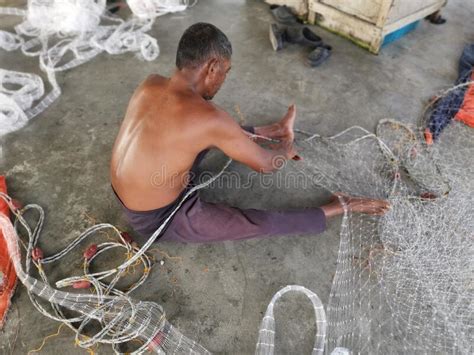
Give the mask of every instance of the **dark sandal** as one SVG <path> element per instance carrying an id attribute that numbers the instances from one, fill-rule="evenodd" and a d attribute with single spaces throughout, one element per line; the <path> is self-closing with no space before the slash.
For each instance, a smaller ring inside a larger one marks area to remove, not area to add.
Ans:
<path id="1" fill-rule="evenodd" d="M 290 8 L 284 5 L 283 6 L 277 5 L 270 5 L 270 10 L 272 13 L 277 22 L 288 25 L 294 25 L 298 23 L 297 17 L 293 14 Z"/>
<path id="2" fill-rule="evenodd" d="M 328 45 L 324 44 L 322 45 L 317 47 L 312 51 L 309 54 L 307 58 L 307 63 L 312 67 L 317 67 L 321 65 L 323 63 L 328 60 L 328 59 L 331 55 L 332 51 L 332 47 Z"/>
<path id="3" fill-rule="evenodd" d="M 426 17 L 427 20 L 431 23 L 437 25 L 441 25 L 447 22 L 447 20 L 440 15 L 438 14 L 434 14 Z"/>

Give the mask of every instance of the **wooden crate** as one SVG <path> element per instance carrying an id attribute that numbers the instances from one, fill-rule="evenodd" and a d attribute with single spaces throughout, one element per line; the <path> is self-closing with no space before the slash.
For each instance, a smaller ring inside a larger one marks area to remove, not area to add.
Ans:
<path id="1" fill-rule="evenodd" d="M 309 0 L 309 14 L 308 19 L 310 23 L 317 24 L 329 30 L 347 38 L 374 53 L 378 53 L 385 39 L 391 34 L 390 40 L 397 37 L 397 30 L 401 36 L 409 29 L 414 28 L 417 21 L 441 9 L 445 4 L 447 0 Z"/>

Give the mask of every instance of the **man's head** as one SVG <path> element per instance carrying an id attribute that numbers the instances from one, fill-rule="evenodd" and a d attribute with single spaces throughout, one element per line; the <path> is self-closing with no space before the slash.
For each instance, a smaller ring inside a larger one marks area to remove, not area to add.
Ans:
<path id="1" fill-rule="evenodd" d="M 225 34 L 212 24 L 204 23 L 196 23 L 188 28 L 181 37 L 177 50 L 176 65 L 179 70 L 200 70 L 202 74 L 200 86 L 202 87 L 204 99 L 210 100 L 217 93 L 224 81 L 227 73 L 230 69 L 231 64 L 232 46 Z"/>

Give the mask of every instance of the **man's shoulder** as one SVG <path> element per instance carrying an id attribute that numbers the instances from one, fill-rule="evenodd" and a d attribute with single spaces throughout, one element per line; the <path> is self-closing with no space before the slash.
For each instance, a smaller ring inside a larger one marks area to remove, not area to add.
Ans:
<path id="1" fill-rule="evenodd" d="M 135 104 L 136 103 L 147 102 L 150 98 L 150 96 L 156 96 L 157 92 L 159 92 L 163 90 L 165 82 L 166 82 L 166 78 L 162 77 L 158 75 L 151 75 L 147 78 L 142 82 L 141 82 L 135 90 L 131 98 L 130 102 Z M 155 78 L 155 76 L 159 76 L 161 78 Z"/>
<path id="2" fill-rule="evenodd" d="M 157 74 L 154 74 L 150 75 L 138 86 L 136 91 L 143 94 L 152 93 L 162 90 L 165 86 L 168 80 L 168 78 L 162 76 Z"/>
<path id="3" fill-rule="evenodd" d="M 169 78 L 161 75 L 159 74 L 150 74 L 144 81 L 142 84 L 145 85 L 151 85 L 156 84 L 163 83 L 169 80 Z"/>
<path id="4" fill-rule="evenodd" d="M 206 102 L 203 104 L 199 105 L 199 110 L 195 111 L 199 116 L 200 121 L 207 125 L 214 127 L 217 126 L 225 126 L 229 124 L 234 122 L 228 113 L 216 105 L 210 102 Z"/>
<path id="5" fill-rule="evenodd" d="M 212 103 L 204 100 L 199 97 L 191 96 L 180 100 L 181 104 L 179 110 L 182 111 L 185 116 L 191 119 L 199 119 L 200 122 L 205 122 L 209 121 L 211 122 L 216 119 L 223 116 L 225 113 L 224 111 Z"/>
<path id="6" fill-rule="evenodd" d="M 213 140 L 213 137 L 220 136 L 221 132 L 225 132 L 229 130 L 229 125 L 236 124 L 231 117 L 223 110 L 217 106 L 209 102 L 205 102 L 197 100 L 195 103 L 189 102 L 189 110 L 184 110 L 187 112 L 185 120 L 186 121 L 186 127 L 191 128 L 195 135 L 201 137 L 207 137 Z"/>

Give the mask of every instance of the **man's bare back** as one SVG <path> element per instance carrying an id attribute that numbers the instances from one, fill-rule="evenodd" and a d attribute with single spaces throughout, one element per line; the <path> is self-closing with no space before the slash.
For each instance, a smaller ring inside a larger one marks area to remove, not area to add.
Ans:
<path id="1" fill-rule="evenodd" d="M 111 165 L 111 181 L 114 189 L 124 204 L 130 209 L 138 211 L 146 211 L 162 207 L 174 201 L 187 186 L 190 176 L 190 170 L 197 155 L 203 150 L 215 147 L 222 149 L 229 155 L 259 171 L 270 171 L 274 169 L 271 165 L 272 159 L 279 154 L 287 157 L 292 151 L 291 147 L 268 151 L 251 141 L 230 116 L 213 104 L 189 88 L 184 78 L 177 74 L 170 79 L 157 75 L 150 76 L 140 85 L 132 97 L 113 149 Z"/>
<path id="2" fill-rule="evenodd" d="M 111 168 L 111 179 L 113 187 L 124 203 L 128 208 L 139 211 L 155 209 L 168 204 L 175 200 L 183 190 L 187 175 L 197 154 L 206 147 L 202 139 L 196 139 L 200 134 L 201 125 L 192 124 L 204 116 L 207 104 L 202 98 L 198 98 L 191 94 L 174 90 L 170 83 L 170 79 L 155 75 L 151 75 L 141 84 L 132 97 L 113 149 Z"/>

